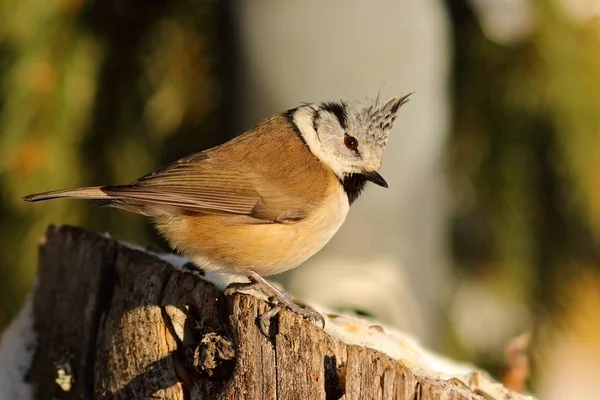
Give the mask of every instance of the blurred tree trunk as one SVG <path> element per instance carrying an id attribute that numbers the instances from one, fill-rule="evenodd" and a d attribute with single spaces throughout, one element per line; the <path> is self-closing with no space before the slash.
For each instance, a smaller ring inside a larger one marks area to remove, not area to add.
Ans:
<path id="1" fill-rule="evenodd" d="M 449 129 L 448 77 L 450 58 L 448 20 L 441 0 L 320 1 L 240 0 L 234 14 L 238 34 L 239 74 L 237 122 L 240 129 L 246 129 L 255 121 L 279 110 L 294 107 L 303 102 L 339 100 L 353 101 L 380 95 L 383 100 L 399 93 L 415 92 L 410 102 L 403 107 L 391 133 L 380 171 L 389 183 L 388 190 L 369 185 L 357 203 L 353 204 L 346 222 L 328 245 L 300 268 L 291 271 L 283 278 L 291 291 L 301 297 L 338 309 L 355 310 L 366 313 L 414 333 L 427 343 L 441 343 L 439 307 L 447 301 L 449 265 L 445 233 L 448 211 L 443 161 L 443 148 Z"/>

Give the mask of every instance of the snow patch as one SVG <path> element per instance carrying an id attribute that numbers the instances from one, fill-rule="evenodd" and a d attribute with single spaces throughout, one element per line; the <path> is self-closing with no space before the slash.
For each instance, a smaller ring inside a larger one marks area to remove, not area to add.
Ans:
<path id="1" fill-rule="evenodd" d="M 34 330 L 34 326 L 32 300 L 31 294 L 27 299 L 18 316 L 5 331 L 0 341 L 0 400 L 28 400 L 33 398 L 33 386 L 26 381 L 25 377 L 31 365 L 32 359 L 35 352 L 37 341 L 37 336 Z"/>

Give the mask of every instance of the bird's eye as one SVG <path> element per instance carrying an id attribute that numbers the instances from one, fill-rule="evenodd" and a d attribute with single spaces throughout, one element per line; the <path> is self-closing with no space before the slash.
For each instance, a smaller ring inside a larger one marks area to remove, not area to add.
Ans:
<path id="1" fill-rule="evenodd" d="M 349 149 L 352 150 L 356 150 L 357 146 L 358 146 L 358 142 L 354 137 L 350 136 L 345 136 L 344 141 L 345 146 Z"/>

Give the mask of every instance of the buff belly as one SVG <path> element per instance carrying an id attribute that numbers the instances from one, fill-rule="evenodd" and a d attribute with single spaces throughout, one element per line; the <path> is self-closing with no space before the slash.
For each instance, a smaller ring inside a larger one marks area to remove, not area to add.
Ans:
<path id="1" fill-rule="evenodd" d="M 242 274 L 250 269 L 264 276 L 280 273 L 298 266 L 325 246 L 341 226 L 345 219 L 349 208 L 347 197 L 340 186 L 323 204 L 301 221 L 288 224 L 273 223 L 251 224 L 236 224 L 236 217 L 224 215 L 196 214 L 186 214 L 163 216 L 155 218 L 158 230 L 168 239 L 172 246 L 176 248 L 202 268 L 211 271 L 219 271 Z"/>

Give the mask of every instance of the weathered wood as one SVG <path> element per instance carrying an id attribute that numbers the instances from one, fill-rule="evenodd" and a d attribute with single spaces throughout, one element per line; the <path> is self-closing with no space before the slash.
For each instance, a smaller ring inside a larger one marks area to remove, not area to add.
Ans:
<path id="1" fill-rule="evenodd" d="M 476 395 L 444 381 L 416 376 L 409 367 L 374 350 L 345 344 L 290 312 L 283 311 L 273 327 L 275 335 L 268 339 L 260 333 L 256 324 L 256 317 L 267 309 L 267 304 L 251 296 L 237 294 L 226 297 L 211 284 L 192 274 L 182 271 L 151 255 L 131 249 L 111 239 L 72 227 L 50 227 L 41 245 L 38 285 L 34 297 L 34 316 L 39 342 L 29 376 L 36 389 L 36 399 L 84 399 L 98 398 L 121 399 L 328 399 L 482 399 Z"/>

